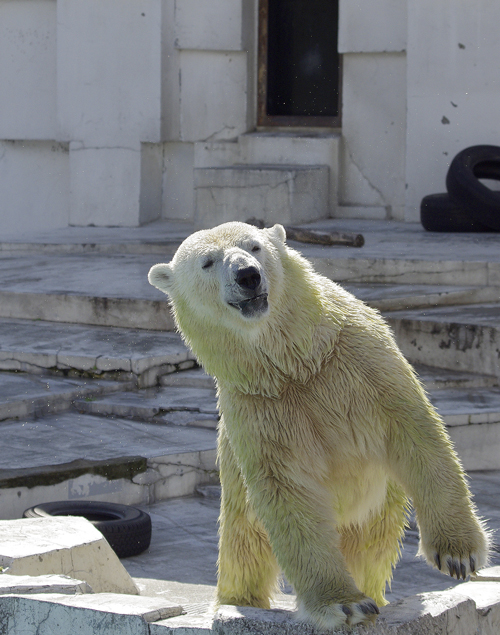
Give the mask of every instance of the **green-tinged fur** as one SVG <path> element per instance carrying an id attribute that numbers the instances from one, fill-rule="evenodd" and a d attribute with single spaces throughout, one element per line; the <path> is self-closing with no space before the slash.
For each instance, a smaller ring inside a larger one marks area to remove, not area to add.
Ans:
<path id="1" fill-rule="evenodd" d="M 219 429 L 219 459 L 222 481 L 218 597 L 220 603 L 269 607 L 280 568 L 294 587 L 303 616 L 321 628 L 371 621 L 376 610 L 370 598 L 383 606 L 385 589 L 399 556 L 409 497 L 414 502 L 421 533 L 421 552 L 433 567 L 465 575 L 487 563 L 488 537 L 475 512 L 463 471 L 443 425 L 381 316 L 331 281 L 315 273 L 308 261 L 285 245 L 283 229 L 258 230 L 241 223 L 230 223 L 196 234 L 185 241 L 170 264 L 153 267 L 150 282 L 169 294 L 178 328 L 204 368 L 217 379 L 221 421 Z M 230 263 L 237 260 L 258 265 L 268 283 L 269 312 L 247 320 L 223 299 L 231 292 Z M 257 241 L 261 248 L 256 257 L 249 246 Z M 210 267 L 202 268 L 200 259 L 210 257 Z"/>

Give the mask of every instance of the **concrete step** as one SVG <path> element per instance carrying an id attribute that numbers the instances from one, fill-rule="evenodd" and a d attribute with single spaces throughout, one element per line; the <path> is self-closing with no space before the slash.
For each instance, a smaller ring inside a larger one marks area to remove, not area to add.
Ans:
<path id="1" fill-rule="evenodd" d="M 169 310 L 167 297 L 148 283 L 147 274 L 151 266 L 162 259 L 161 255 L 132 255 L 122 256 L 73 254 L 37 255 L 0 257 L 0 276 L 3 280 L 0 295 L 0 317 L 48 320 L 49 321 L 158 330 L 174 330 L 174 324 Z M 373 276 L 373 267 L 363 267 L 358 283 L 342 282 L 346 288 L 375 308 L 386 311 L 445 305 L 458 305 L 499 301 L 500 286 L 463 285 L 453 284 L 399 284 L 360 282 Z M 326 273 L 333 279 L 341 279 L 338 269 L 327 268 Z M 322 256 L 319 270 L 324 269 L 324 263 L 330 260 Z M 171 255 L 163 254 L 163 260 L 169 260 Z"/>
<path id="2" fill-rule="evenodd" d="M 38 418 L 66 410 L 70 408 L 73 401 L 78 399 L 91 400 L 106 394 L 123 391 L 132 386 L 132 382 L 128 383 L 97 380 L 73 379 L 50 376 L 33 375 L 21 373 L 5 373 L 0 373 L 0 421 L 28 417 Z"/>
<path id="3" fill-rule="evenodd" d="M 195 204 L 194 221 L 196 229 L 208 228 L 232 220 L 245 221 L 251 218 L 259 218 L 271 225 L 277 222 L 288 224 L 295 224 L 323 218 L 329 214 L 329 188 L 330 178 L 328 165 L 295 165 L 273 164 L 271 165 L 235 165 L 227 167 L 195 167 L 193 171 Z"/>
<path id="4" fill-rule="evenodd" d="M 500 390 L 480 388 L 468 390 L 464 388 L 432 391 L 429 396 L 431 401 L 443 418 L 451 438 L 466 470 L 470 471 L 483 470 L 500 470 Z"/>
<path id="5" fill-rule="evenodd" d="M 0 370 L 21 371 L 38 374 L 49 372 L 66 376 L 133 381 L 140 387 L 150 387 L 158 384 L 161 375 L 181 369 L 193 367 L 195 363 L 192 353 L 184 346 L 179 335 L 174 333 L 110 327 L 86 326 L 75 324 L 59 324 L 52 322 L 24 320 L 0 319 Z"/>
<path id="6" fill-rule="evenodd" d="M 160 388 L 129 392 L 115 396 L 111 395 L 91 400 L 78 399 L 74 402 L 74 406 L 78 411 L 101 416 L 117 416 L 142 421 L 147 421 L 174 425 L 193 426 L 215 429 L 218 421 L 217 401 L 214 388 L 168 386 Z"/>
<path id="7" fill-rule="evenodd" d="M 500 378 L 500 302 L 490 304 L 475 304 L 458 308 L 445 306 L 425 309 L 385 312 L 384 316 L 392 327 L 399 345 L 406 356 L 414 363 L 422 363 L 453 370 L 484 374 Z"/>
<path id="8" fill-rule="evenodd" d="M 421 364 L 415 364 L 414 367 L 420 379 L 423 383 L 427 391 L 437 391 L 449 389 L 459 389 L 463 390 L 481 388 L 497 388 L 499 383 L 497 378 L 492 376 L 465 372 L 461 372 L 433 367 Z"/>
<path id="9" fill-rule="evenodd" d="M 13 255 L 17 253 L 64 254 L 116 254 L 120 255 L 131 254 L 151 254 L 172 255 L 178 246 L 193 230 L 193 224 L 183 221 L 161 220 L 139 227 L 68 227 L 51 230 L 47 232 L 32 232 L 28 230 L 22 234 L 8 235 L 3 234 L 0 240 L 0 253 L 7 255 Z"/>
<path id="10" fill-rule="evenodd" d="M 148 283 L 147 274 L 152 265 L 163 260 L 170 260 L 172 254 L 114 256 L 72 254 L 40 255 L 41 254 L 0 257 L 0 276 L 2 283 L 0 294 L 0 317 L 36 319 L 83 324 L 164 330 L 173 330 L 174 326 L 168 306 L 167 297 Z"/>
<path id="11" fill-rule="evenodd" d="M 319 230 L 362 233 L 366 241 L 362 248 L 328 247 L 294 244 L 324 275 L 342 283 L 372 283 L 477 286 L 500 286 L 500 234 L 447 234 L 425 232 L 419 223 L 408 223 L 346 219 L 328 219 L 308 224 L 307 228 Z"/>
<path id="12" fill-rule="evenodd" d="M 372 307 L 382 311 L 392 311 L 439 306 L 461 306 L 469 304 L 497 302 L 500 297 L 500 287 L 465 286 L 412 284 L 389 284 L 373 283 L 357 284 L 343 283 L 343 287 Z"/>
<path id="13" fill-rule="evenodd" d="M 216 458 L 216 431 L 209 429 L 142 422 L 116 417 L 101 417 L 70 411 L 36 420 L 2 421 L 2 452 L 0 458 L 0 518 L 20 518 L 24 509 L 38 503 L 53 500 L 91 499 L 130 504 L 145 504 L 170 498 L 193 494 L 198 485 L 217 483 Z"/>

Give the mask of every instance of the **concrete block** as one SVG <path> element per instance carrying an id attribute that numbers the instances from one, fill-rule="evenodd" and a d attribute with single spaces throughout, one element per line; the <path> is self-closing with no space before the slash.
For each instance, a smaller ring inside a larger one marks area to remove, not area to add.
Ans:
<path id="1" fill-rule="evenodd" d="M 195 168 L 214 167 L 226 167 L 238 165 L 283 165 L 316 166 L 323 165 L 329 167 L 329 209 L 334 210 L 337 205 L 337 195 L 340 167 L 341 136 L 336 133 L 323 133 L 313 132 L 293 133 L 278 131 L 274 132 L 254 132 L 242 135 L 235 141 L 217 142 L 199 142 L 194 144 L 195 150 Z"/>
<path id="2" fill-rule="evenodd" d="M 0 565 L 7 568 L 10 575 L 29 575 L 62 574 L 85 581 L 89 584 L 96 594 L 104 592 L 138 594 L 137 588 L 116 555 L 102 535 L 88 520 L 80 517 L 55 517 L 49 518 L 0 521 Z"/>
<path id="3" fill-rule="evenodd" d="M 406 55 L 399 53 L 365 55 L 348 53 L 343 56 L 343 112 L 342 131 L 343 135 L 342 166 L 339 199 L 341 205 L 350 206 L 383 208 L 387 209 L 387 218 L 402 219 L 404 215 L 405 193 L 406 111 Z"/>
<path id="4" fill-rule="evenodd" d="M 77 633 L 81 635 L 92 635 L 99 632 L 109 635 L 149 635 L 149 623 L 182 613 L 182 607 L 170 604 L 164 599 L 116 595 L 109 593 L 95 595 L 66 596 L 55 594 L 24 596 L 14 596 L 0 597 L 0 630 L 7 635 L 16 635 L 20 633 L 27 635 L 52 635 L 56 633 Z"/>
<path id="5" fill-rule="evenodd" d="M 39 594 L 42 593 L 72 594 L 92 593 L 92 590 L 88 583 L 77 580 L 68 576 L 55 574 L 35 576 L 25 575 L 20 576 L 16 575 L 0 575 L 0 595 L 12 594 L 21 595 Z"/>
<path id="6" fill-rule="evenodd" d="M 184 0 L 176 4 L 175 21 L 176 47 L 180 49 L 187 49 L 233 51 L 239 51 L 243 49 L 242 32 L 242 0 L 213 0 L 209 3 L 204 0 Z"/>
<path id="7" fill-rule="evenodd" d="M 161 214 L 162 180 L 162 144 L 137 144 L 133 147 L 111 147 L 107 148 L 87 147 L 80 142 L 71 142 L 70 147 L 70 175 L 71 185 L 70 208 L 70 225 L 91 225 L 136 226 L 159 218 Z"/>
<path id="8" fill-rule="evenodd" d="M 69 221 L 71 225 L 93 225 L 138 226 L 140 221 L 140 207 L 141 154 L 139 145 L 134 149 L 122 147 L 118 148 L 105 148 L 85 147 L 80 143 L 71 142 L 70 147 L 71 192 Z"/>
<path id="9" fill-rule="evenodd" d="M 46 141 L 0 141 L 0 190 L 3 194 L 0 198 L 0 215 L 2 226 L 2 234 L 32 231 L 44 231 L 68 225 L 70 193 L 69 186 L 69 155 L 67 145 Z M 0 7 L 17 5 L 17 2 L 1 2 Z M 2 88 L 1 95 L 6 92 Z"/>
<path id="10" fill-rule="evenodd" d="M 245 52 L 221 52 L 184 50 L 179 52 L 180 75 L 181 141 L 223 140 L 236 138 L 247 130 L 247 56 Z"/>
<path id="11" fill-rule="evenodd" d="M 195 228 L 200 229 L 214 226 L 231 220 L 244 221 L 252 217 L 264 219 L 266 223 L 272 224 L 278 222 L 287 224 L 305 222 L 328 216 L 329 186 L 328 166 L 235 166 L 230 168 L 203 168 L 195 169 Z"/>
<path id="12" fill-rule="evenodd" d="M 19 139 L 26 140 L 57 139 L 56 98 L 56 3 L 51 0 L 17 0 L 13 2 L 0 1 L 0 58 L 2 62 L 0 69 L 0 113 L 0 139 Z M 29 177 L 24 176 L 23 187 L 29 182 Z M 3 231 L 11 231 L 2 226 Z M 6 192 L 2 185 L 1 190 Z"/>
<path id="13" fill-rule="evenodd" d="M 161 0 L 110 0 L 105 3 L 94 0 L 78 4 L 70 0 L 59 0 L 57 4 L 58 35 L 57 40 L 58 64 L 57 86 L 59 122 L 63 139 L 84 141 L 87 147 L 135 148 L 139 142 L 160 142 L 161 104 Z M 108 225 L 118 224 L 110 217 Z"/>
<path id="14" fill-rule="evenodd" d="M 338 49 L 340 53 L 400 52 L 406 50 L 407 30 L 407 4 L 398 0 L 375 0 L 367 4 L 364 0 L 339 0 L 339 38 Z"/>

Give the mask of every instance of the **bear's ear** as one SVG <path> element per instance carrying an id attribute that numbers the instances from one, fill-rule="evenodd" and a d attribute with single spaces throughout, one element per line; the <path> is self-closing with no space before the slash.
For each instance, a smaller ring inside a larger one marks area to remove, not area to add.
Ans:
<path id="1" fill-rule="evenodd" d="M 280 224 L 276 224 L 271 228 L 265 230 L 271 238 L 276 240 L 282 243 L 286 243 L 286 232 L 284 227 Z"/>
<path id="2" fill-rule="evenodd" d="M 173 271 L 171 265 L 169 264 L 160 263 L 153 266 L 150 270 L 148 276 L 148 280 L 151 285 L 166 293 L 171 289 L 173 280 Z"/>

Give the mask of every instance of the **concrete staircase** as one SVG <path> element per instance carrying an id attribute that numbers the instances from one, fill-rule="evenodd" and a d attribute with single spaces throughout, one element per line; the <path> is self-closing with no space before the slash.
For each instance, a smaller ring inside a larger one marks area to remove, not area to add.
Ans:
<path id="1" fill-rule="evenodd" d="M 0 244 L 0 418 L 4 451 L 0 457 L 0 518 L 18 518 L 27 507 L 47 500 L 85 498 L 135 504 L 148 504 L 195 492 L 196 487 L 217 482 L 215 456 L 217 411 L 212 380 L 195 367 L 194 359 L 173 329 L 166 298 L 146 282 L 150 265 L 170 259 L 175 247 L 193 229 L 185 224 L 159 223 L 136 229 L 71 228 L 49 235 L 3 238 Z M 414 364 L 449 429 L 467 470 L 500 469 L 500 391 L 498 387 L 500 346 L 500 236 L 428 235 L 417 226 L 383 222 L 332 220 L 315 223 L 314 228 L 362 232 L 367 244 L 361 249 L 293 245 L 310 258 L 318 269 L 382 311 L 392 325 L 401 348 Z"/>

